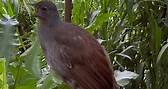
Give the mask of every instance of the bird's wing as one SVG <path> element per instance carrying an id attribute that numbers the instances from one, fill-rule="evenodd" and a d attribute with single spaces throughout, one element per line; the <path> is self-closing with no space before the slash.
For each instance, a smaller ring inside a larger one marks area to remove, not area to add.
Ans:
<path id="1" fill-rule="evenodd" d="M 62 56 L 62 59 L 69 60 L 71 65 L 69 76 L 71 78 L 67 78 L 67 83 L 74 87 L 77 86 L 81 87 L 81 89 L 115 89 L 116 85 L 114 84 L 116 84 L 115 80 L 113 76 L 113 71 L 110 67 L 106 56 L 100 44 L 92 37 L 88 34 L 83 31 L 79 31 L 81 30 L 80 28 L 76 29 L 75 27 L 76 32 L 73 33 L 74 36 L 69 40 L 71 38 L 65 38 L 69 36 L 64 36 L 63 40 L 61 40 L 65 42 L 62 42 L 65 49 L 64 50 L 68 56 Z"/>

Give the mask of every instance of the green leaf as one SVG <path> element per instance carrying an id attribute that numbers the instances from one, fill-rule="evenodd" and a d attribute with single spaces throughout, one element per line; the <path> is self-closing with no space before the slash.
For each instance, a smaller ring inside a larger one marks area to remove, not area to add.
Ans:
<path id="1" fill-rule="evenodd" d="M 0 86 L 1 84 L 0 89 L 8 89 L 7 79 L 6 74 L 6 63 L 5 65 L 6 61 L 4 58 L 0 58 Z"/>
<path id="2" fill-rule="evenodd" d="M 6 4 L 7 8 L 7 11 L 10 16 L 14 16 L 14 12 L 12 8 L 13 8 L 12 5 L 11 0 L 7 0 Z"/>
<path id="3" fill-rule="evenodd" d="M 25 60 L 26 68 L 31 71 L 31 74 L 32 72 L 34 76 L 39 79 L 41 75 L 39 74 L 41 74 L 40 69 L 40 57 L 39 56 L 41 52 L 41 49 L 39 43 L 37 39 L 35 39 L 35 42 L 34 40 L 33 45 L 22 54 L 21 57 Z"/>
<path id="4" fill-rule="evenodd" d="M 153 11 L 151 11 L 150 16 L 148 19 L 149 21 L 149 26 L 152 32 L 151 33 L 152 38 L 151 36 L 152 40 L 153 50 L 155 54 L 153 55 L 157 55 L 159 52 L 161 45 L 161 29 L 158 25 L 157 21 L 155 20 L 153 15 Z"/>
<path id="5" fill-rule="evenodd" d="M 87 29 L 91 29 L 89 30 L 93 31 L 98 28 L 102 26 L 103 24 L 104 23 L 108 21 L 109 21 L 109 19 L 115 14 L 111 13 L 101 13 L 96 17 L 95 21 L 94 21 L 87 27 L 85 28 Z"/>
<path id="6" fill-rule="evenodd" d="M 11 72 L 13 75 L 15 81 L 13 87 L 13 88 L 18 89 L 31 89 L 29 88 L 34 89 L 36 88 L 36 84 L 37 80 L 35 76 L 34 78 L 34 76 L 30 71 L 26 70 L 27 69 L 21 66 L 23 65 L 19 65 L 15 67 L 16 66 L 11 65 L 10 67 L 9 65 L 9 68 Z"/>
<path id="7" fill-rule="evenodd" d="M 52 89 L 57 86 L 61 84 L 63 82 L 61 80 L 57 79 L 56 78 L 52 72 L 51 72 L 47 75 L 43 76 L 39 82 L 38 87 L 39 85 L 39 89 Z"/>
<path id="8" fill-rule="evenodd" d="M 164 45 L 161 49 L 159 53 L 157 58 L 157 62 L 155 63 L 159 63 L 162 57 L 162 56 L 167 49 L 168 47 L 168 43 Z"/>

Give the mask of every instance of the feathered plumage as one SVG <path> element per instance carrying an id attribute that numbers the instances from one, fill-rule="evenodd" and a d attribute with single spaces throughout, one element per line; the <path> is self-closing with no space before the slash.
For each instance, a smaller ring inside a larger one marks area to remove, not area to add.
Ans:
<path id="1" fill-rule="evenodd" d="M 39 31 L 39 36 L 44 53 L 46 57 L 48 63 L 52 70 L 53 70 L 60 75 L 62 79 L 74 89 L 118 89 L 118 88 L 117 84 L 113 75 L 113 71 L 106 55 L 103 49 L 99 43 L 88 33 L 81 28 L 75 25 L 69 23 L 65 23 L 60 20 L 56 6 L 50 1 L 41 1 L 35 5 L 36 9 L 36 13 L 39 18 L 40 22 Z"/>

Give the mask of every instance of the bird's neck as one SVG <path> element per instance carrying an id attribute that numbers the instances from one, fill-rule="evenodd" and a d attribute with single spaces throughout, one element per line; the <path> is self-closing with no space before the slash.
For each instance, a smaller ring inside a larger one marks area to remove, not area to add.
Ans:
<path id="1" fill-rule="evenodd" d="M 61 18 L 48 18 L 46 19 L 40 20 L 40 24 L 41 26 L 52 27 L 58 26 L 63 22 L 59 19 Z"/>

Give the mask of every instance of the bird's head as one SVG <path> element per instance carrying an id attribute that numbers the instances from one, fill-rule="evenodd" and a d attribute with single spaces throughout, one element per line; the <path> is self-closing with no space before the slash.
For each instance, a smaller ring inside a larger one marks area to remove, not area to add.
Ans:
<path id="1" fill-rule="evenodd" d="M 33 5 L 35 8 L 36 13 L 35 11 L 36 16 L 39 18 L 39 19 L 44 21 L 49 20 L 55 19 L 55 20 L 59 19 L 59 15 L 57 10 L 57 6 L 56 8 L 55 4 L 48 0 L 43 0 Z"/>

